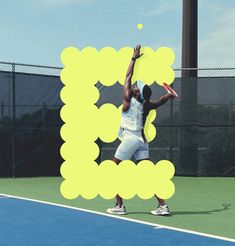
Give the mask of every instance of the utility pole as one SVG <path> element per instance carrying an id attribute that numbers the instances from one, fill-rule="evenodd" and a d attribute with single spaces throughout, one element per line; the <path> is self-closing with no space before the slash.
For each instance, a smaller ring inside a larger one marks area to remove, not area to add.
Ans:
<path id="1" fill-rule="evenodd" d="M 197 133 L 197 69 L 189 69 L 198 67 L 198 0 L 183 0 L 183 13 L 182 36 L 182 57 L 181 90 L 181 125 L 182 125 L 180 133 L 180 166 L 183 171 L 185 175 L 198 175 Z"/>

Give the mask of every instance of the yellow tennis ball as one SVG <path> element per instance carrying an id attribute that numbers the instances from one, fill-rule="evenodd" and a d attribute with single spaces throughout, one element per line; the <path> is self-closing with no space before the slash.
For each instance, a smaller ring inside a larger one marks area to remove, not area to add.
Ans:
<path id="1" fill-rule="evenodd" d="M 138 23 L 140 24 L 137 24 L 137 28 L 141 30 L 143 28 L 143 24 L 142 23 Z"/>

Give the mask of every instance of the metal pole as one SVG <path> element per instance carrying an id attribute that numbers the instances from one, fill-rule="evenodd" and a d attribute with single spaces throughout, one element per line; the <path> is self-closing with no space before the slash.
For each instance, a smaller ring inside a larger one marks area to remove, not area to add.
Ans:
<path id="1" fill-rule="evenodd" d="M 182 38 L 182 68 L 197 68 L 198 62 L 198 1 L 196 0 L 183 0 L 183 24 L 182 29 L 183 27 Z M 182 72 L 182 78 L 198 77 L 197 76 L 197 69 L 192 70 L 188 69 L 183 69 Z"/>
<path id="2" fill-rule="evenodd" d="M 15 126 L 16 116 L 15 93 L 15 65 L 16 64 L 12 63 L 12 118 L 13 116 L 12 121 L 12 177 L 15 177 Z"/>
<path id="3" fill-rule="evenodd" d="M 230 101 L 229 106 L 229 122 L 230 126 L 232 123 L 232 117 L 233 107 L 233 103 L 234 102 Z"/>
<path id="4" fill-rule="evenodd" d="M 197 121 L 197 66 L 198 58 L 197 60 L 198 46 L 198 4 L 197 0 L 183 0 L 183 20 L 182 51 L 182 59 L 181 88 L 181 123 L 182 125 L 180 133 L 180 165 L 182 169 L 186 175 L 197 175 L 198 165 L 197 142 L 197 128 L 188 127 L 184 127 L 184 125 L 195 125 L 196 127 Z M 194 68 L 196 69 L 189 69 Z"/>
<path id="5" fill-rule="evenodd" d="M 47 103 L 43 102 L 43 108 L 42 112 L 43 122 L 43 131 L 44 131 L 46 127 L 45 116 L 46 108 L 46 104 Z"/>
<path id="6" fill-rule="evenodd" d="M 174 141 L 173 134 L 173 128 L 172 130 L 173 124 L 173 101 L 171 98 L 170 103 L 170 161 L 173 162 L 173 139 Z M 170 86 L 173 88 L 173 85 Z"/>
<path id="7" fill-rule="evenodd" d="M 1 118 L 3 121 L 4 117 L 4 102 L 1 102 Z"/>

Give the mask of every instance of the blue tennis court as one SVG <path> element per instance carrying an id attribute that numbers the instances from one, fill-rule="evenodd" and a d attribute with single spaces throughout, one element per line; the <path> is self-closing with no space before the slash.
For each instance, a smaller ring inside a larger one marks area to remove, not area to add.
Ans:
<path id="1" fill-rule="evenodd" d="M 198 235 L 191 233 L 174 230 L 151 224 L 147 224 L 123 218 L 116 217 L 90 212 L 79 210 L 79 209 L 61 206 L 57 204 L 50 204 L 37 201 L 21 199 L 14 197 L 9 197 L 2 195 L 0 199 L 0 217 L 1 221 L 0 232 L 0 238 L 1 246 L 11 246 L 32 245 L 36 246 L 49 245 L 77 245 L 81 246 L 100 245 L 133 245 L 137 246 L 176 245 L 191 245 L 224 246 L 235 245 L 235 242 Z"/>

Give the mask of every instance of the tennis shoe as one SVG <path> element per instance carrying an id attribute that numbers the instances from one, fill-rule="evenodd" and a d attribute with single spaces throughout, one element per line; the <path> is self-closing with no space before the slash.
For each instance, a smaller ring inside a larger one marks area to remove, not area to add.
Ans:
<path id="1" fill-rule="evenodd" d="M 151 210 L 151 214 L 156 215 L 162 215 L 160 216 L 170 215 L 170 211 L 168 206 L 166 205 L 162 205 L 164 206 L 159 205 L 156 210 L 152 211 Z"/>
<path id="2" fill-rule="evenodd" d="M 112 214 L 121 215 L 125 215 L 127 213 L 126 210 L 125 206 L 123 204 L 121 207 L 118 205 L 115 206 L 115 207 L 107 209 L 107 213 Z"/>

